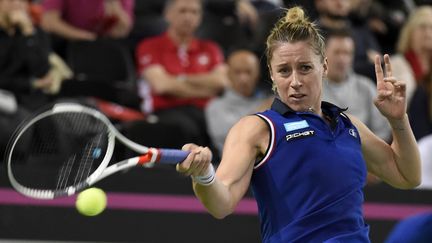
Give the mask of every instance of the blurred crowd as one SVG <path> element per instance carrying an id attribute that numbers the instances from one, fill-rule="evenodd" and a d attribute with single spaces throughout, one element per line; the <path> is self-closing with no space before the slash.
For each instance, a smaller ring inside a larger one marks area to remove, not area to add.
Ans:
<path id="1" fill-rule="evenodd" d="M 241 116 L 264 110 L 269 107 L 273 98 L 272 85 L 268 76 L 264 52 L 266 38 L 270 29 L 286 7 L 302 5 L 321 29 L 326 41 L 326 54 L 329 64 L 329 71 L 323 86 L 323 99 L 342 107 L 358 117 L 375 133 L 386 141 L 392 141 L 389 126 L 372 104 L 376 94 L 373 59 L 376 54 L 390 53 L 395 76 L 406 82 L 410 121 L 417 139 L 430 151 L 432 128 L 432 8 L 427 0 L 290 0 L 148 0 L 144 1 L 124 0 L 0 0 L 0 122 L 5 128 L 0 131 L 1 145 L 3 149 L 14 128 L 31 112 L 52 102 L 71 99 L 99 109 L 115 122 L 123 133 L 133 139 L 150 146 L 175 147 L 191 142 L 211 147 L 216 156 L 221 154 L 226 133 Z"/>

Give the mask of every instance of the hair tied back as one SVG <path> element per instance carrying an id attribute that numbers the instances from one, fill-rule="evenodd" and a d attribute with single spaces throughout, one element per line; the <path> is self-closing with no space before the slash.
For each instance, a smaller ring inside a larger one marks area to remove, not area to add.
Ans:
<path id="1" fill-rule="evenodd" d="M 284 21 L 286 23 L 301 23 L 306 21 L 305 14 L 302 8 L 298 7 L 294 7 L 290 9 L 286 13 Z"/>

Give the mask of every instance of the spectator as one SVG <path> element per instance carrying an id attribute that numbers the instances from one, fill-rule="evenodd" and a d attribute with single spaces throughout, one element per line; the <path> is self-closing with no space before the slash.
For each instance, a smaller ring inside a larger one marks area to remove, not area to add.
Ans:
<path id="1" fill-rule="evenodd" d="M 351 29 L 356 48 L 356 52 L 354 54 L 354 60 L 353 64 L 354 70 L 358 73 L 366 76 L 373 80 L 375 79 L 374 66 L 374 57 L 381 52 L 380 47 L 372 32 L 367 25 L 353 25 L 349 18 L 350 11 L 355 11 L 353 8 L 352 2 L 347 0 L 315 0 L 316 8 L 318 12 L 318 23 L 321 29 L 325 33 L 328 29 L 346 28 Z"/>
<path id="2" fill-rule="evenodd" d="M 283 2 L 279 0 L 206 0 L 206 8 L 212 12 L 217 12 L 224 15 L 232 15 L 236 16 L 239 22 L 244 25 L 251 29 L 255 28 L 260 20 L 260 12 L 272 11 L 283 6 Z"/>
<path id="3" fill-rule="evenodd" d="M 0 0 L 0 124 L 2 128 L 0 132 L 0 151 L 3 152 L 7 142 L 14 129 L 28 114 L 27 110 L 36 108 L 47 102 L 49 98 L 42 91 L 49 92 L 54 83 L 53 78 L 50 73 L 49 54 L 50 51 L 48 39 L 41 30 L 34 26 L 29 15 L 29 1 L 25 0 Z"/>
<path id="4" fill-rule="evenodd" d="M 426 74 L 430 71 L 432 56 L 432 6 L 423 6 L 413 11 L 400 33 L 397 45 L 397 54 L 393 56 L 391 61 L 394 67 L 394 75 L 399 77 L 406 82 L 407 92 L 407 99 L 409 105 L 417 85 L 421 84 L 425 79 Z"/>
<path id="5" fill-rule="evenodd" d="M 168 0 L 166 4 L 164 13 L 168 26 L 167 32 L 161 35 L 144 40 L 138 45 L 136 53 L 139 75 L 142 79 L 139 85 L 139 92 L 143 100 L 142 109 L 145 113 L 155 113 L 159 118 L 161 123 L 170 124 L 179 127 L 179 132 L 184 132 L 186 141 L 198 141 L 205 144 L 209 143 L 205 125 L 204 108 L 210 98 L 220 93 L 228 82 L 226 75 L 226 68 L 223 63 L 223 56 L 221 51 L 215 43 L 198 39 L 193 35 L 201 22 L 202 12 L 202 2 L 198 0 Z"/>
<path id="6" fill-rule="evenodd" d="M 419 150 L 421 158 L 422 164 L 422 181 L 418 188 L 431 190 L 432 188 L 432 134 L 431 134 L 424 137 L 418 141 Z"/>
<path id="7" fill-rule="evenodd" d="M 265 51 L 265 44 L 266 37 L 282 11 L 283 2 L 276 0 L 205 0 L 205 14 L 201 25 L 197 32 L 197 36 L 206 39 L 210 39 L 216 42 L 221 46 L 225 56 L 234 51 L 240 49 L 245 49 L 252 50 L 264 58 L 261 54 Z M 260 61 L 263 66 L 259 66 L 264 77 L 268 77 L 266 63 L 265 59 Z M 266 86 L 263 88 L 269 88 L 269 84 L 268 80 L 263 79 L 259 86 Z"/>
<path id="8" fill-rule="evenodd" d="M 241 117 L 258 111 L 259 107 L 263 105 L 265 99 L 256 93 L 256 86 L 260 77 L 259 66 L 259 61 L 255 54 L 246 50 L 238 50 L 229 55 L 227 62 L 228 66 L 228 77 L 230 81 L 230 88 L 226 89 L 222 96 L 211 101 L 205 111 L 209 134 L 215 147 L 219 153 L 222 151 L 225 138 L 229 130 Z"/>
<path id="9" fill-rule="evenodd" d="M 417 140 L 419 140 L 423 137 L 432 134 L 432 89 L 432 71 L 416 88 L 412 97 L 410 103 L 408 107 L 408 113 L 413 132 Z"/>
<path id="10" fill-rule="evenodd" d="M 51 67 L 49 61 L 50 46 L 47 36 L 39 29 L 33 25 L 28 10 L 29 4 L 27 0 L 0 0 L 0 7 L 0 88 L 8 90 L 14 93 L 17 98 L 18 103 L 28 105 L 38 105 L 44 102 L 45 98 L 40 91 L 46 91 L 50 90 L 54 80 L 49 72 Z"/>
<path id="11" fill-rule="evenodd" d="M 349 113 L 357 117 L 371 129 L 376 135 L 384 140 L 388 141 L 390 137 L 390 129 L 386 120 L 381 115 L 378 110 L 373 104 L 377 93 L 376 88 L 370 79 L 353 71 L 353 61 L 355 49 L 355 44 L 349 30 L 343 29 L 337 30 L 328 30 L 326 36 L 326 55 L 328 59 L 328 72 L 327 77 L 324 81 L 323 86 L 323 100 L 327 101 L 341 107 L 347 107 Z"/>
<path id="12" fill-rule="evenodd" d="M 133 23 L 133 12 L 134 0 L 94 0 L 90 1 L 84 0 L 43 0 L 43 6 L 44 12 L 42 20 L 42 26 L 48 31 L 70 40 L 93 40 L 99 36 L 106 36 L 116 38 L 124 37 L 128 35 Z"/>
<path id="13" fill-rule="evenodd" d="M 143 1 L 136 1 L 134 7 L 134 23 L 130 33 L 127 39 L 128 43 L 132 54 L 135 50 L 136 46 L 142 39 L 151 37 L 159 35 L 165 31 L 166 27 L 166 22 L 164 19 L 163 14 L 164 4 L 165 6 L 164 0 L 147 0 Z"/>
<path id="14" fill-rule="evenodd" d="M 42 5 L 44 11 L 41 22 L 42 27 L 48 32 L 52 33 L 54 50 L 62 56 L 66 56 L 66 45 L 68 40 L 77 40 L 90 41 L 94 40 L 98 37 L 121 38 L 127 37 L 133 26 L 133 14 L 134 0 L 43 0 Z"/>
<path id="15" fill-rule="evenodd" d="M 254 49 L 257 45 L 261 45 L 265 41 L 262 36 L 268 33 L 270 29 L 267 25 L 267 19 L 269 18 L 263 15 L 272 15 L 273 19 L 275 18 L 275 10 L 279 9 L 278 5 L 269 0 L 207 0 L 205 3 L 205 14 L 203 19 L 203 23 L 197 32 L 197 36 L 204 38 L 210 39 L 216 42 L 222 47 L 225 54 L 228 55 L 229 53 L 238 49 Z"/>
<path id="16" fill-rule="evenodd" d="M 370 0 L 355 0 L 359 6 L 356 11 L 353 11 L 351 17 L 362 19 L 363 17 L 367 22 L 369 27 L 374 34 L 384 53 L 394 53 L 396 43 L 400 30 L 407 19 L 412 6 L 406 4 L 413 2 L 402 0 L 380 0 L 376 1 Z"/>

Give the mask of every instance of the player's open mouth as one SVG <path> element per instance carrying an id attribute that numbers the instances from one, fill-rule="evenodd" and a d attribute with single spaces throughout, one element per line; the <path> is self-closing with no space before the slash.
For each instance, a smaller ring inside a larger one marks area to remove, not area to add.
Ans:
<path id="1" fill-rule="evenodd" d="M 305 97 L 307 95 L 301 94 L 293 94 L 289 96 L 291 97 L 289 98 L 291 98 L 295 100 L 299 100 Z"/>

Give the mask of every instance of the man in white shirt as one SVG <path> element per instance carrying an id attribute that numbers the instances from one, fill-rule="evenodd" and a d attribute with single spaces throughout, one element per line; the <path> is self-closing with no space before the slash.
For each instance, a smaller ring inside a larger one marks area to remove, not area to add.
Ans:
<path id="1" fill-rule="evenodd" d="M 263 96 L 256 93 L 256 86 L 260 76 L 259 65 L 259 61 L 255 54 L 249 51 L 243 50 L 238 50 L 229 55 L 227 62 L 228 68 L 228 77 L 230 81 L 230 87 L 226 89 L 223 95 L 211 101 L 206 108 L 205 112 L 209 135 L 218 152 L 222 151 L 225 138 L 230 128 L 243 116 L 257 112 L 259 110 L 264 110 L 267 103 L 270 104 Z"/>
<path id="2" fill-rule="evenodd" d="M 390 131 L 388 123 L 380 114 L 373 102 L 376 97 L 376 87 L 372 80 L 364 76 L 358 74 L 353 71 L 353 62 L 355 46 L 354 41 L 349 30 L 342 29 L 328 31 L 326 38 L 326 54 L 328 61 L 328 72 L 327 76 L 324 80 L 323 87 L 322 100 L 330 102 L 342 108 L 348 108 L 347 113 L 352 114 L 357 117 L 371 129 L 376 135 L 385 140 L 388 141 L 390 137 Z"/>

